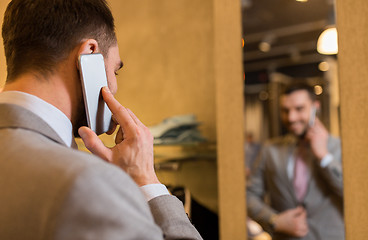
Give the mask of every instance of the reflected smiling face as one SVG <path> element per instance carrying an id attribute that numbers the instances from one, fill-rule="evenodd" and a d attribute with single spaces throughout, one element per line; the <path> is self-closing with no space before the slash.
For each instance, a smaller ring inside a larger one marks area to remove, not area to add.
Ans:
<path id="1" fill-rule="evenodd" d="M 282 95 L 280 99 L 281 109 L 281 119 L 284 125 L 288 130 L 291 133 L 299 137 L 303 136 L 308 128 L 309 120 L 311 116 L 312 107 L 314 106 L 316 107 L 317 102 L 313 102 L 309 95 L 309 93 L 305 90 L 298 90 L 288 94 Z"/>

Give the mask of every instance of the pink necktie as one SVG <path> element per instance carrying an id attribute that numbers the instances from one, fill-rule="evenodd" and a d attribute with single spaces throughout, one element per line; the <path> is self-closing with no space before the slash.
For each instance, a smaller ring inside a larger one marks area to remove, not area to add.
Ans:
<path id="1" fill-rule="evenodd" d="M 303 202 L 305 196 L 307 191 L 308 181 L 308 168 L 299 151 L 299 155 L 298 153 L 295 158 L 294 174 L 294 178 L 293 183 L 295 192 L 297 199 L 301 202 Z"/>

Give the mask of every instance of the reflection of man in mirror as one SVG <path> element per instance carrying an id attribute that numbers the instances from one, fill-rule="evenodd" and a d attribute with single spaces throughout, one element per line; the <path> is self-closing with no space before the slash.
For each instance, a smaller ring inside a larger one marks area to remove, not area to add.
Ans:
<path id="1" fill-rule="evenodd" d="M 258 158 L 247 188 L 247 207 L 249 216 L 260 224 L 273 235 L 273 239 L 300 239 L 337 240 L 344 239 L 343 204 L 343 187 L 340 140 L 330 135 L 320 120 L 315 117 L 315 111 L 319 108 L 319 104 L 314 93 L 313 88 L 306 84 L 298 83 L 289 86 L 280 98 L 281 119 L 290 134 L 279 138 L 271 140 L 263 147 Z"/>

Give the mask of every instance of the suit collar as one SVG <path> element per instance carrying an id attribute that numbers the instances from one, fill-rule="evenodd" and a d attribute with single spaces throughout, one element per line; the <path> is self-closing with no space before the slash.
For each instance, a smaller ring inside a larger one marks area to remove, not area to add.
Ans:
<path id="1" fill-rule="evenodd" d="M 43 135 L 48 138 L 62 145 L 67 146 L 64 142 L 54 130 L 44 121 L 36 115 L 30 111 L 29 111 L 22 107 L 12 104 L 0 104 L 0 128 L 20 128 L 25 129 L 36 132 Z"/>
<path id="2" fill-rule="evenodd" d="M 9 104 L 13 104 L 22 107 L 38 116 L 40 118 L 51 127 L 66 144 L 67 146 L 71 146 L 73 141 L 72 126 L 70 119 L 59 109 L 53 105 L 42 99 L 34 95 L 25 92 L 15 91 L 5 91 L 0 94 L 0 103 Z"/>

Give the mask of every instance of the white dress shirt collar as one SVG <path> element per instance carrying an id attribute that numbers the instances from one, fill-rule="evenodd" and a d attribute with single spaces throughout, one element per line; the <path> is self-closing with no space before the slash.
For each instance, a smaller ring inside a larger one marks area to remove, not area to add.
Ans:
<path id="1" fill-rule="evenodd" d="M 39 98 L 33 95 L 22 92 L 16 91 L 5 91 L 0 94 L 0 103 L 14 104 L 22 107 L 34 113 L 48 124 L 59 136 L 64 142 L 67 146 L 71 147 L 73 140 L 73 134 L 71 121 L 68 118 L 64 113 L 54 106 Z"/>

